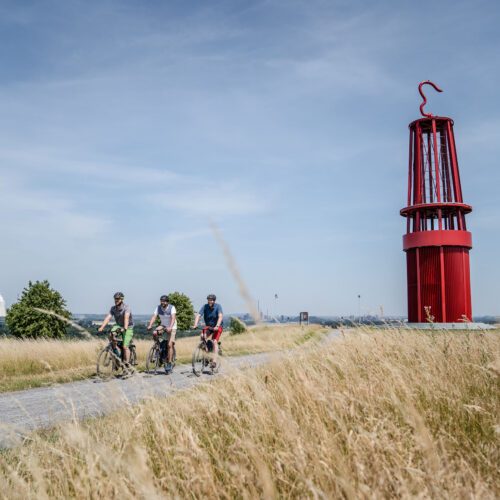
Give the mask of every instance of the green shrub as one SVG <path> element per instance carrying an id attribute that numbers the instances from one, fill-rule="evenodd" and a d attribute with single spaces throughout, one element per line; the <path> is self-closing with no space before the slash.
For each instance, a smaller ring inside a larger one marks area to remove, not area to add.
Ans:
<path id="1" fill-rule="evenodd" d="M 240 334 L 245 332 L 247 330 L 246 326 L 239 318 L 235 317 L 231 317 L 230 321 L 230 325 L 229 328 L 232 335 Z"/>

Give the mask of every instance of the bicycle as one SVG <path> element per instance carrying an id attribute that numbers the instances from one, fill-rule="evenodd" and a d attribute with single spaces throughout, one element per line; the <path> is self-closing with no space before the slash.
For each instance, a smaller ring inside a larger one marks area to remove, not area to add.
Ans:
<path id="1" fill-rule="evenodd" d="M 208 368 L 210 369 L 210 373 L 214 374 L 218 372 L 220 368 L 220 361 L 218 358 L 217 362 L 213 362 L 214 341 L 211 339 L 207 339 L 207 331 L 214 331 L 214 327 L 205 327 L 202 331 L 200 342 L 192 353 L 192 370 L 195 376 L 199 377 Z"/>
<path id="2" fill-rule="evenodd" d="M 169 347 L 166 339 L 161 340 L 162 335 L 166 328 L 154 330 L 153 337 L 153 344 L 148 353 L 146 360 L 146 372 L 157 374 L 160 366 L 164 364 L 168 358 L 168 351 Z M 175 342 L 173 346 L 172 367 L 175 368 L 176 356 Z"/>
<path id="3" fill-rule="evenodd" d="M 109 332 L 109 343 L 99 353 L 97 359 L 97 366 L 96 370 L 99 377 L 106 379 L 118 376 L 121 374 L 121 376 L 132 375 L 135 371 L 132 367 L 132 371 L 125 366 L 123 359 L 123 341 L 116 338 L 120 335 L 122 336 L 125 331 L 123 328 L 118 328 Z M 138 365 L 137 358 L 136 347 L 132 340 L 129 345 L 130 354 L 129 365 L 131 367 Z"/>

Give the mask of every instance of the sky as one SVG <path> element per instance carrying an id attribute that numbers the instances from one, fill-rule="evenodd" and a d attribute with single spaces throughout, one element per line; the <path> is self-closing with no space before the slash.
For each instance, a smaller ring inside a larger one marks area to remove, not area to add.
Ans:
<path id="1" fill-rule="evenodd" d="M 473 315 L 500 314 L 500 267 L 497 260 L 500 243 L 500 138 L 500 29 L 500 3 L 493 1 L 238 1 L 50 0 L 33 2 L 0 0 L 0 292 L 10 306 L 30 280 L 49 280 L 75 313 L 106 312 L 115 291 L 122 290 L 135 313 L 150 313 L 161 294 L 176 290 L 188 294 L 198 308 L 212 291 L 227 312 L 244 312 L 246 307 L 210 227 L 211 219 L 219 227 L 253 299 L 269 314 L 295 314 L 302 310 L 321 315 L 406 314 L 406 268 L 402 242 L 406 222 L 399 214 L 406 197 L 409 122 L 419 117 L 418 82 L 431 79 L 445 91 L 439 95 L 429 88 L 427 111 L 454 119 L 464 201 L 475 209 L 467 218 L 474 246 L 471 252 Z"/>

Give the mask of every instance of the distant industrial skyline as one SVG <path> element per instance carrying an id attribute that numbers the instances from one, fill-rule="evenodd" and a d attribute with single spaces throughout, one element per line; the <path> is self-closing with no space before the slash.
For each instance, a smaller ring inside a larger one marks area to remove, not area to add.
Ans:
<path id="1" fill-rule="evenodd" d="M 473 236 L 471 270 L 473 315 L 499 314 L 500 268 L 497 263 L 500 240 L 500 211 L 498 204 L 500 141 L 500 103 L 498 96 L 500 37 L 500 4 L 491 1 L 395 2 L 331 1 L 291 2 L 279 1 L 161 2 L 132 0 L 82 3 L 73 1 L 0 3 L 0 210 L 2 214 L 0 292 L 10 306 L 30 280 L 47 280 L 63 295 L 72 311 L 106 311 L 116 290 L 122 290 L 135 311 L 148 312 L 162 293 L 178 290 L 190 295 L 197 309 L 213 291 L 226 311 L 243 311 L 246 307 L 208 224 L 209 217 L 219 226 L 254 301 L 273 311 L 291 315 L 303 310 L 319 315 L 343 316 L 369 314 L 406 315 L 406 266 L 401 244 L 406 222 L 398 215 L 406 200 L 408 148 L 408 123 L 419 116 L 418 82 L 429 78 L 443 88 L 443 94 L 428 93 L 428 112 L 453 117 L 464 196 L 474 209 L 467 221 Z"/>

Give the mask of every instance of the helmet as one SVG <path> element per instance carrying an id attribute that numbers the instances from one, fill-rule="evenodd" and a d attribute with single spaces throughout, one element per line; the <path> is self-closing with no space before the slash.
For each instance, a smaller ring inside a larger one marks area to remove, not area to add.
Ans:
<path id="1" fill-rule="evenodd" d="M 116 292 L 114 295 L 114 299 L 124 299 L 124 294 L 121 292 Z"/>
<path id="2" fill-rule="evenodd" d="M 207 296 L 207 300 L 213 299 L 215 302 L 216 298 L 216 295 L 214 294 L 210 294 Z"/>
<path id="3" fill-rule="evenodd" d="M 169 302 L 169 296 L 167 295 L 162 295 L 160 298 L 160 302 L 165 301 Z"/>

